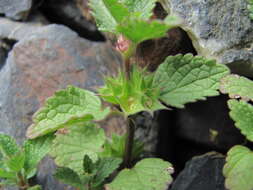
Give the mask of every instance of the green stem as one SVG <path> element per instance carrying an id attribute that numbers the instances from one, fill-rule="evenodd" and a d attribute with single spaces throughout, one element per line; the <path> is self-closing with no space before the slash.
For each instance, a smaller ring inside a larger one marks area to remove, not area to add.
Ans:
<path id="1" fill-rule="evenodd" d="M 135 126 L 133 121 L 130 115 L 127 119 L 127 129 L 126 136 L 125 149 L 123 161 L 123 166 L 128 168 L 131 167 L 132 156 L 134 140 L 135 128 Z"/>

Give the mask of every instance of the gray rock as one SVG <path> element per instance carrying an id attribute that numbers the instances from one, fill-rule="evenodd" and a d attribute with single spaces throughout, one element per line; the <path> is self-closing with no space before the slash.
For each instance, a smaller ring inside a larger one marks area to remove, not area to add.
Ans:
<path id="1" fill-rule="evenodd" d="M 17 20 L 26 19 L 28 15 L 32 5 L 32 0 L 0 0 L 0 14 L 4 14 L 7 17 Z"/>
<path id="2" fill-rule="evenodd" d="M 113 74 L 120 66 L 121 62 L 118 55 L 111 47 L 104 43 L 94 43 L 81 38 L 74 32 L 64 26 L 56 25 L 40 26 L 28 25 L 28 28 L 21 24 L 17 27 L 15 22 L 13 29 L 17 29 L 11 33 L 3 32 L 4 29 L 0 29 L 1 36 L 19 40 L 14 46 L 12 50 L 9 54 L 6 63 L 0 71 L 0 132 L 8 134 L 14 137 L 20 144 L 25 138 L 26 129 L 31 123 L 31 118 L 33 114 L 44 102 L 46 98 L 52 95 L 57 90 L 64 88 L 68 85 L 74 85 L 92 90 L 103 84 L 103 76 L 107 74 Z M 46 161 L 41 166 L 41 170 L 38 176 L 38 181 L 43 184 L 45 190 L 61 190 L 65 187 L 53 180 L 51 173 L 54 168 L 52 162 Z M 29 27 L 34 27 L 33 31 L 29 31 Z M 11 31 L 12 26 L 5 27 Z M 10 22 L 3 23 L 11 25 Z"/>
<path id="3" fill-rule="evenodd" d="M 209 58 L 213 58 L 222 63 L 227 64 L 237 73 L 252 77 L 253 65 L 253 23 L 249 17 L 249 13 L 247 9 L 247 0 L 167 0 L 162 0 L 162 2 L 167 11 L 179 16 L 183 21 L 180 27 L 186 31 L 191 39 L 195 48 L 199 55 L 202 55 Z"/>
<path id="4" fill-rule="evenodd" d="M 225 160 L 223 156 L 217 153 L 212 152 L 201 156 L 195 157 L 191 160 L 187 162 L 185 168 L 178 176 L 170 189 L 171 190 L 225 190 L 224 183 L 224 178 L 222 174 L 222 170 L 225 163 Z"/>

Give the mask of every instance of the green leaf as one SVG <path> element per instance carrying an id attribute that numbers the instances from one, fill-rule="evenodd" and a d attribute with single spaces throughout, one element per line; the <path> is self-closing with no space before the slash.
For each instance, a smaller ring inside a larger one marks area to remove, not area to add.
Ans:
<path id="1" fill-rule="evenodd" d="M 226 163 L 223 169 L 223 173 L 226 178 L 225 183 L 226 188 L 230 190 L 252 190 L 253 188 L 253 173 L 252 175 L 253 169 L 253 152 L 243 146 L 237 145 L 232 148 L 229 151 L 226 159 Z"/>
<path id="2" fill-rule="evenodd" d="M 248 140 L 253 141 L 253 106 L 245 102 L 245 101 L 230 100 L 229 99 L 228 104 L 230 111 L 229 115 L 235 122 L 235 126 L 242 131 L 240 132 L 245 135 Z"/>
<path id="3" fill-rule="evenodd" d="M 52 142 L 54 138 L 54 136 L 52 135 L 48 135 L 46 136 L 40 137 L 36 139 L 28 140 L 25 141 L 24 145 L 25 161 L 24 168 L 26 173 L 26 177 L 29 178 L 33 177 L 35 175 L 38 163 L 44 158 L 49 151 L 50 151 Z"/>
<path id="4" fill-rule="evenodd" d="M 198 56 L 194 56 L 190 54 L 183 55 L 179 54 L 180 55 L 166 57 L 167 58 L 163 64 L 161 64 L 155 73 L 153 84 L 154 87 L 159 87 L 161 90 L 161 94 L 160 99 L 168 105 L 174 106 L 179 108 L 183 108 L 185 103 L 194 102 L 198 100 L 205 100 L 207 96 L 215 96 L 219 94 L 218 90 L 219 84 L 220 79 L 229 73 L 229 69 L 224 65 L 218 64 L 213 60 L 208 60 L 202 57 Z"/>
<path id="5" fill-rule="evenodd" d="M 169 175 L 172 173 L 173 169 L 170 163 L 157 158 L 148 158 L 142 160 L 136 164 L 134 168 L 130 169 L 126 169 L 122 170 L 114 180 L 112 183 L 106 185 L 106 189 L 109 190 L 159 190 L 163 190 L 167 189 L 169 185 L 172 181 L 172 177 Z"/>
<path id="6" fill-rule="evenodd" d="M 109 109 L 102 110 L 101 102 L 99 98 L 94 93 L 77 87 L 69 86 L 67 89 L 56 92 L 54 96 L 46 100 L 45 106 L 36 112 L 33 118 L 34 123 L 28 128 L 27 135 L 28 138 L 35 138 L 55 131 L 58 129 L 63 128 L 67 126 L 86 121 L 94 119 L 95 120 L 102 120 L 109 113 Z"/>
<path id="7" fill-rule="evenodd" d="M 25 156 L 23 152 L 19 153 L 18 154 L 13 156 L 7 160 L 5 161 L 7 166 L 10 170 L 14 172 L 18 172 L 22 170 L 21 169 L 24 167 L 25 157 Z"/>
<path id="8" fill-rule="evenodd" d="M 79 175 L 76 172 L 69 168 L 63 167 L 59 168 L 57 168 L 55 175 L 54 173 L 54 177 L 55 177 L 60 181 L 65 184 L 67 184 L 80 189 L 81 190 L 85 189 L 84 188 L 84 185 L 81 180 Z"/>
<path id="9" fill-rule="evenodd" d="M 79 174 L 83 172 L 83 159 L 86 154 L 95 162 L 98 158 L 98 152 L 102 151 L 102 147 L 105 141 L 105 137 L 104 130 L 90 123 L 90 124 L 86 123 L 85 126 L 73 126 L 66 129 L 68 132 L 64 134 L 57 134 L 57 137 L 54 139 L 51 154 L 55 159 L 56 165 L 64 167 L 68 167 L 72 169 Z"/>
<path id="10" fill-rule="evenodd" d="M 248 0 L 248 5 L 249 15 L 252 20 L 253 20 L 253 0 Z"/>
<path id="11" fill-rule="evenodd" d="M 0 178 L 3 178 L 12 179 L 16 178 L 16 173 L 12 171 L 5 171 L 4 169 L 0 168 Z"/>
<path id="12" fill-rule="evenodd" d="M 128 8 L 131 13 L 139 13 L 139 18 L 145 19 L 149 19 L 152 16 L 154 7 L 155 7 L 156 3 L 157 0 L 118 0 L 121 2 Z"/>
<path id="13" fill-rule="evenodd" d="M 168 30 L 174 27 L 163 22 L 158 20 L 148 21 L 137 19 L 134 17 L 128 17 L 124 22 L 117 26 L 117 31 L 121 33 L 130 40 L 136 44 L 149 39 L 159 38 L 164 36 L 166 35 Z"/>
<path id="14" fill-rule="evenodd" d="M 125 114 L 126 115 L 131 115 L 143 111 L 148 111 L 152 113 L 153 111 L 161 109 L 166 109 L 158 100 L 160 94 L 160 90 L 156 87 L 152 86 L 153 74 L 148 74 L 143 70 L 134 66 L 129 79 L 128 80 L 123 72 L 120 72 L 118 76 L 114 78 L 107 77 L 105 81 L 105 85 L 103 88 L 99 89 L 99 93 L 102 98 L 106 101 L 111 103 L 119 105 Z"/>
<path id="15" fill-rule="evenodd" d="M 221 81 L 220 87 L 220 91 L 225 94 L 229 94 L 229 97 L 232 98 L 241 98 L 245 100 L 253 100 L 253 81 L 241 76 L 233 74 L 234 75 L 229 75 L 224 77 Z"/>
<path id="16" fill-rule="evenodd" d="M 83 168 L 84 172 L 89 173 L 87 174 L 91 174 L 93 171 L 95 167 L 95 166 L 92 161 L 89 157 L 90 156 L 85 155 L 83 161 Z"/>
<path id="17" fill-rule="evenodd" d="M 10 136 L 4 134 L 0 134 L 0 150 L 3 155 L 3 156 L 8 158 L 13 156 L 17 154 L 20 150 L 17 144 L 16 145 L 16 141 Z"/>
<path id="18" fill-rule="evenodd" d="M 112 134 L 112 136 L 111 140 L 107 140 L 105 144 L 104 145 L 104 151 L 100 153 L 100 156 L 105 157 L 110 157 L 123 158 L 125 151 L 125 149 L 126 135 L 124 135 L 120 136 L 116 134 Z M 132 152 L 132 159 L 138 159 L 143 151 L 143 147 L 144 147 L 143 143 L 135 139 L 134 142 Z"/>
<path id="19" fill-rule="evenodd" d="M 0 186 L 5 186 L 3 187 L 8 186 L 17 186 L 16 181 L 16 176 L 13 176 L 13 178 L 6 179 L 2 180 L 1 178 Z"/>
<path id="20" fill-rule="evenodd" d="M 108 176 L 118 168 L 122 161 L 122 159 L 118 158 L 101 158 L 103 159 L 99 159 L 96 163 L 96 168 L 97 172 L 93 180 L 93 186 L 96 187 L 101 185 Z"/>
<path id="21" fill-rule="evenodd" d="M 28 190 L 42 190 L 41 186 L 40 185 L 36 185 L 36 186 L 29 187 Z"/>
<path id="22" fill-rule="evenodd" d="M 89 4 L 92 10 L 92 13 L 95 19 L 99 30 L 104 31 L 115 33 L 116 33 L 116 27 L 120 21 L 121 23 L 124 17 L 131 15 L 130 14 L 127 8 L 122 4 L 117 1 L 119 0 L 90 0 Z"/>

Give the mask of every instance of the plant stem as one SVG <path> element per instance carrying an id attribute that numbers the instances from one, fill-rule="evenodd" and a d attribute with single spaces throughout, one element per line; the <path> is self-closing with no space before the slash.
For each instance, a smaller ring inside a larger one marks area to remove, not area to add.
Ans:
<path id="1" fill-rule="evenodd" d="M 126 119 L 127 123 L 127 131 L 126 136 L 125 149 L 123 161 L 123 166 L 128 168 L 131 167 L 132 155 L 134 141 L 135 127 L 134 123 L 131 117 L 132 116 L 128 116 L 127 121 Z"/>
<path id="2" fill-rule="evenodd" d="M 29 185 L 22 174 L 20 173 L 16 174 L 18 175 L 19 183 L 19 190 L 27 190 L 29 187 Z"/>

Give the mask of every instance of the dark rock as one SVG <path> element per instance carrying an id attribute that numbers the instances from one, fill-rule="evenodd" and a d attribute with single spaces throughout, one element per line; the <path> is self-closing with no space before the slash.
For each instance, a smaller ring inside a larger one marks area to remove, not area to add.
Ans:
<path id="1" fill-rule="evenodd" d="M 32 6 L 32 0 L 0 0 L 0 14 L 3 14 L 7 17 L 17 20 L 26 19 Z"/>
<path id="2" fill-rule="evenodd" d="M 224 178 L 222 172 L 223 167 L 225 163 L 225 160 L 223 156 L 217 153 L 211 152 L 213 153 L 208 153 L 204 155 L 196 157 L 186 163 L 185 169 L 181 172 L 175 180 L 170 189 L 171 190 L 225 190 L 224 183 Z"/>
<path id="3" fill-rule="evenodd" d="M 7 32 L 0 32 L 0 34 L 4 34 L 8 37 L 15 38 L 19 40 L 14 46 L 7 59 L 6 63 L 0 71 L 0 120 L 0 131 L 15 137 L 20 144 L 24 139 L 27 127 L 31 124 L 31 118 L 33 114 L 44 102 L 46 98 L 52 95 L 57 90 L 64 88 L 68 85 L 74 85 L 92 90 L 103 84 L 103 76 L 107 74 L 113 74 L 120 66 L 120 60 L 117 54 L 113 51 L 111 47 L 104 43 L 94 43 L 80 38 L 76 33 L 65 27 L 58 25 L 40 26 L 28 25 L 28 28 L 21 24 L 19 28 L 14 24 L 15 31 L 11 34 Z M 39 174 L 39 181 L 41 181 L 41 175 L 43 180 L 42 184 L 47 185 L 43 189 L 63 190 L 63 187 L 57 184 L 48 173 L 52 172 L 51 162 L 47 162 L 41 166 L 42 170 Z M 11 25 L 11 21 L 4 24 Z M 35 27 L 35 30 L 28 30 Z M 4 29 L 8 30 L 8 26 Z M 9 26 L 9 29 L 13 27 Z"/>
<path id="4" fill-rule="evenodd" d="M 82 9 L 79 9 L 78 2 L 75 0 L 45 0 L 41 8 L 40 9 L 48 19 L 48 20 L 52 22 L 52 23 L 63 24 L 69 27 L 73 30 L 77 32 L 80 36 L 90 40 L 97 41 L 104 41 L 104 37 L 101 34 L 97 29 L 95 23 L 92 22 L 87 19 L 83 14 Z"/>
<path id="5" fill-rule="evenodd" d="M 227 106 L 227 97 L 223 96 L 208 98 L 207 101 L 202 101 L 195 103 L 186 105 L 185 109 L 177 110 L 177 125 L 175 128 L 175 135 L 180 138 L 188 140 L 194 142 L 203 146 L 209 147 L 217 150 L 226 151 L 234 145 L 243 143 L 245 138 L 235 126 L 233 121 L 229 118 L 229 110 Z"/>
<path id="6" fill-rule="evenodd" d="M 253 43 L 253 23 L 250 19 L 247 7 L 247 1 L 243 0 L 186 0 L 162 0 L 162 2 L 167 11 L 179 16 L 183 21 L 180 27 L 187 32 L 192 41 L 195 48 L 199 55 L 202 55 L 209 58 L 213 58 L 221 63 L 228 64 L 232 68 L 234 72 L 252 77 L 253 69 L 252 65 L 253 63 L 253 49 L 251 44 Z"/>

